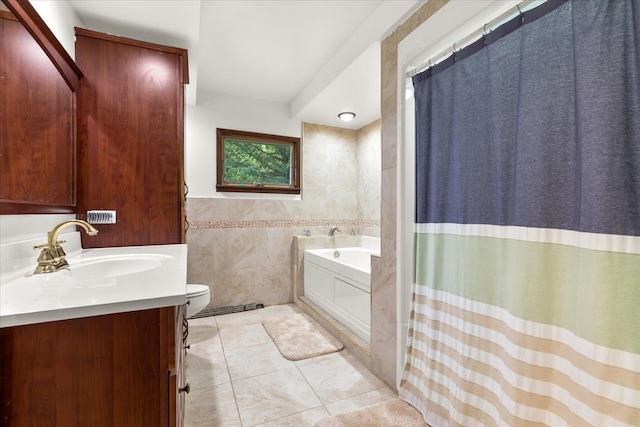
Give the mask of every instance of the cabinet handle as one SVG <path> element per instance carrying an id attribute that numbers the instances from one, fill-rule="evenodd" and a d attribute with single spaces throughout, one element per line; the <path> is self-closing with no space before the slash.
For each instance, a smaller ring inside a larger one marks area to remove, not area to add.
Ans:
<path id="1" fill-rule="evenodd" d="M 190 344 L 189 344 L 184 347 L 186 350 L 190 350 Z"/>
<path id="2" fill-rule="evenodd" d="M 190 384 L 188 383 L 183 387 L 178 389 L 180 393 L 185 392 L 187 393 L 185 394 L 189 394 L 190 390 Z"/>
<path id="3" fill-rule="evenodd" d="M 183 343 L 186 343 L 189 333 L 189 328 L 188 321 L 185 319 L 183 319 L 182 337 Z"/>

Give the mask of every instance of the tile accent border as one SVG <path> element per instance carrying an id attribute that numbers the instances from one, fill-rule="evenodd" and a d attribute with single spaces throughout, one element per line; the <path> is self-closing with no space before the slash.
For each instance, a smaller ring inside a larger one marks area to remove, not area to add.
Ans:
<path id="1" fill-rule="evenodd" d="M 381 221 L 377 220 L 254 220 L 250 221 L 221 221 L 199 222 L 189 222 L 189 229 L 214 229 L 237 228 L 269 228 L 308 227 L 330 227 L 334 226 L 351 227 L 380 227 Z"/>

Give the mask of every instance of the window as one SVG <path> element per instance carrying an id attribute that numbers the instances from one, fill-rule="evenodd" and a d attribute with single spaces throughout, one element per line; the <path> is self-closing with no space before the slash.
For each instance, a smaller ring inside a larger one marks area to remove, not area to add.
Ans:
<path id="1" fill-rule="evenodd" d="M 217 129 L 217 157 L 218 161 L 217 176 L 217 190 L 231 192 L 250 192 L 300 194 L 300 138 L 271 135 L 223 129 Z"/>

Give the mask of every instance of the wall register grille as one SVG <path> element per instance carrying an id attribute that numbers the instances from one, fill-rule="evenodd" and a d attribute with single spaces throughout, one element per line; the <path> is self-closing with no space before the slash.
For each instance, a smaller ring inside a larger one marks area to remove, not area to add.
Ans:
<path id="1" fill-rule="evenodd" d="M 211 308 L 205 309 L 194 315 L 189 318 L 191 319 L 209 317 L 240 312 L 258 309 L 265 306 L 261 303 L 250 303 L 250 304 L 231 306 L 215 308 Z"/>

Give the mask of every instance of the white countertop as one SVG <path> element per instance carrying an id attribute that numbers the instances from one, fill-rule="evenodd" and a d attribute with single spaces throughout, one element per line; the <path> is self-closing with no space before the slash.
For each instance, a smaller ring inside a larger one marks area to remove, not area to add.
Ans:
<path id="1" fill-rule="evenodd" d="M 88 249 L 73 247 L 74 236 L 69 249 L 64 245 L 70 267 L 54 273 L 31 275 L 36 265 L 37 252 L 28 253 L 23 247 L 21 251 L 8 250 L 6 246 L 2 248 L 2 273 L 0 283 L 0 327 L 9 327 L 37 323 L 180 305 L 186 303 L 187 245 L 167 245 Z M 140 255 L 154 260 L 154 267 L 145 270 L 112 276 L 101 274 L 90 278 L 92 271 L 101 271 L 88 265 L 93 260 L 110 258 L 127 259 L 133 266 Z M 74 270 L 74 266 L 84 265 L 84 270 Z M 12 263 L 14 268 L 6 268 L 7 263 Z M 24 258 L 27 252 L 31 261 Z"/>

